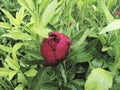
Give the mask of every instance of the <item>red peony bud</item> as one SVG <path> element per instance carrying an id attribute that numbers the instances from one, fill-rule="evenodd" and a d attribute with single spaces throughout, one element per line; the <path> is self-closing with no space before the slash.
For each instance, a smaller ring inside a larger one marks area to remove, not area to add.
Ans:
<path id="1" fill-rule="evenodd" d="M 41 46 L 41 54 L 45 60 L 44 60 L 42 64 L 44 65 L 42 66 L 56 66 L 60 61 L 66 59 L 64 58 L 68 55 L 69 51 L 69 48 L 71 44 L 71 40 L 64 34 L 56 32 L 52 32 L 51 34 L 50 32 L 49 38 L 44 39 Z"/>

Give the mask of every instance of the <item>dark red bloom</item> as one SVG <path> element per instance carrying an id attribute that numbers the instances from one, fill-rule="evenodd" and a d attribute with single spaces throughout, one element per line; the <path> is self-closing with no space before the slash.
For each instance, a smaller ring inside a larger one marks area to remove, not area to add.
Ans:
<path id="1" fill-rule="evenodd" d="M 44 60 L 42 64 L 44 65 L 42 66 L 56 66 L 60 61 L 66 59 L 64 58 L 68 55 L 69 51 L 69 48 L 71 44 L 71 40 L 64 34 L 56 32 L 52 32 L 51 34 L 50 32 L 49 38 L 45 38 L 42 43 L 41 48 L 41 54 L 45 60 Z"/>

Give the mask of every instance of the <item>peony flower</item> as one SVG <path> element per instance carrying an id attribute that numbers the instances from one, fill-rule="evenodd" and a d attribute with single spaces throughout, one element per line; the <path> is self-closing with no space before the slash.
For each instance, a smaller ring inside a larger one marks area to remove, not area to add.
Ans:
<path id="1" fill-rule="evenodd" d="M 42 43 L 41 48 L 41 55 L 43 56 L 44 60 L 42 64 L 44 65 L 42 66 L 55 66 L 61 61 L 65 59 L 69 52 L 69 48 L 71 44 L 71 40 L 64 34 L 56 32 L 52 32 L 49 34 L 49 38 L 45 38 Z"/>

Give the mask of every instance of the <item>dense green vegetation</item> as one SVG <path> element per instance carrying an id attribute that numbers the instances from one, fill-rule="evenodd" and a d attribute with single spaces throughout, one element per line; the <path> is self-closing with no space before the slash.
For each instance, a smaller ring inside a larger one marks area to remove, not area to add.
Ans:
<path id="1" fill-rule="evenodd" d="M 120 0 L 0 0 L 0 90 L 119 90 L 120 86 L 120 73 L 119 69 L 120 65 L 120 30 L 119 32 L 120 26 Z M 69 54 L 64 61 L 59 64 L 58 66 L 54 67 L 43 67 L 41 63 L 45 60 L 41 57 L 40 46 L 44 38 L 48 38 L 48 33 L 55 31 L 60 32 L 67 35 L 72 41 L 72 45 L 71 45 Z"/>

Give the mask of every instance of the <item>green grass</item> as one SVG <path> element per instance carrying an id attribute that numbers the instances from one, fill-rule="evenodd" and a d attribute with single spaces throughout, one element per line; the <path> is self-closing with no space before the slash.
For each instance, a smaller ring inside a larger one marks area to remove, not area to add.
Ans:
<path id="1" fill-rule="evenodd" d="M 0 3 L 0 63 L 0 90 L 60 90 L 118 90 L 120 87 L 119 85 L 120 83 L 119 69 L 120 65 L 120 34 L 119 30 L 120 16 L 115 14 L 117 12 L 120 10 L 120 0 L 28 0 L 1 0 Z M 42 63 L 43 59 L 41 55 L 40 48 L 43 39 L 48 37 L 48 33 L 54 31 L 60 32 L 65 34 L 72 40 L 72 44 L 70 48 L 70 52 L 66 59 L 62 62 L 56 67 L 43 67 L 41 63 Z"/>

